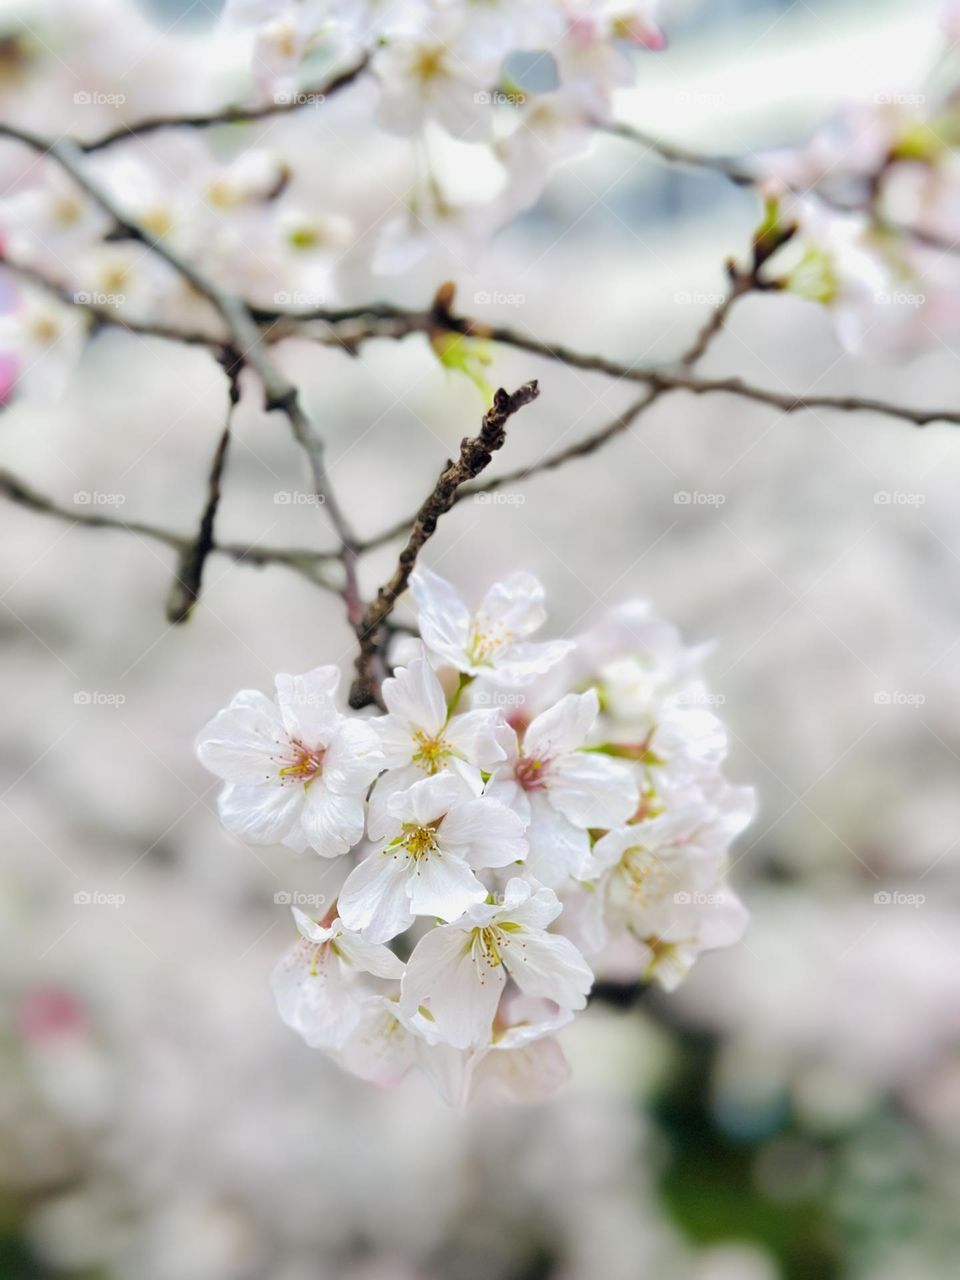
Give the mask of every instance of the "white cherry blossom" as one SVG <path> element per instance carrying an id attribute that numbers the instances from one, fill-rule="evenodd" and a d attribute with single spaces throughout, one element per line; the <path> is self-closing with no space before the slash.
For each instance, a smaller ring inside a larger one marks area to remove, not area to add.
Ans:
<path id="1" fill-rule="evenodd" d="M 421 634 L 428 648 L 465 675 L 482 676 L 494 683 L 521 686 L 548 670 L 573 649 L 570 641 L 530 642 L 526 638 L 539 629 L 546 617 L 543 587 L 531 573 L 517 572 L 490 588 L 477 611 L 473 614 L 451 584 L 431 571 L 419 568 L 411 575 L 411 587 L 418 609 Z"/>
<path id="2" fill-rule="evenodd" d="M 495 1016 L 508 974 L 526 995 L 547 998 L 564 1010 L 582 1009 L 594 977 L 582 955 L 568 939 L 546 930 L 563 908 L 552 889 L 533 889 L 528 882 L 515 877 L 508 882 L 501 902 L 474 905 L 455 923 L 434 928 L 421 939 L 410 957 L 401 987 L 401 1010 L 409 1017 L 419 1011 L 432 1023 L 437 1039 L 457 1049 L 486 1046 L 491 1042 Z"/>
<path id="3" fill-rule="evenodd" d="M 482 788 L 481 771 L 488 772 L 507 756 L 497 737 L 503 728 L 499 712 L 481 709 L 451 715 L 442 685 L 429 662 L 422 645 L 418 656 L 382 683 L 382 697 L 388 713 L 372 722 L 380 737 L 385 772 L 372 792 L 367 830 L 372 839 L 381 839 L 393 823 L 386 807 L 391 796 L 423 778 L 448 770 L 466 779 L 478 795 Z"/>
<path id="4" fill-rule="evenodd" d="M 415 134 L 430 120 L 439 124 L 454 136 L 478 143 L 489 136 L 492 122 L 489 88 L 494 82 L 499 68 L 499 59 L 495 51 L 465 38 L 460 26 L 452 15 L 440 15 L 432 20 L 430 28 L 413 34 L 389 36 L 373 58 L 373 69 L 381 84 L 380 118 L 385 129 L 404 135 Z"/>
<path id="5" fill-rule="evenodd" d="M 203 764 L 227 783 L 219 795 L 219 812 L 226 829 L 255 844 L 281 843 L 299 852 L 311 848 L 324 857 L 335 857 L 348 851 L 364 834 L 364 794 L 383 766 L 378 737 L 369 724 L 342 716 L 334 702 L 340 671 L 327 665 L 301 676 L 277 675 L 275 701 L 252 689 L 243 691 L 201 731 L 196 750 Z"/>
<path id="6" fill-rule="evenodd" d="M 507 747 L 507 760 L 494 768 L 485 793 L 512 808 L 528 826 L 529 851 L 526 870 L 542 883 L 554 888 L 585 870 L 590 853 L 589 828 L 607 829 L 627 821 L 639 805 L 639 787 L 631 767 L 599 753 L 581 751 L 598 717 L 599 703 L 595 690 L 581 694 L 569 694 L 530 723 L 520 739 L 514 729 L 506 728 L 501 736 Z"/>
<path id="7" fill-rule="evenodd" d="M 315 921 L 294 906 L 292 912 L 301 936 L 275 967 L 271 982 L 279 1013 L 285 1023 L 300 1034 L 310 1047 L 340 1049 L 363 1017 L 365 1001 L 375 998 L 375 989 L 364 981 L 364 975 L 393 980 L 402 977 L 403 963 L 388 948 L 372 944 L 345 928 L 341 920 L 335 917 L 326 925 Z"/>
<path id="8" fill-rule="evenodd" d="M 370 854 L 349 874 L 338 899 L 341 916 L 351 928 L 364 931 L 364 936 L 375 942 L 385 942 L 407 929 L 419 914 L 449 920 L 457 919 L 473 904 L 484 902 L 488 891 L 475 874 L 480 869 L 510 865 L 525 856 L 527 847 L 520 818 L 493 799 L 476 796 L 464 779 L 447 772 L 422 779 L 404 791 L 392 794 L 385 811 L 393 825 L 386 831 L 387 846 Z"/>

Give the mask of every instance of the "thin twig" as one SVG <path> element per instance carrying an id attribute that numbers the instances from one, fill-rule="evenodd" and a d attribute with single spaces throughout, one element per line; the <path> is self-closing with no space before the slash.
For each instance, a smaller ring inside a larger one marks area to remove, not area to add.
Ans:
<path id="1" fill-rule="evenodd" d="M 55 160 L 128 237 L 143 243 L 171 267 L 201 296 L 206 298 L 225 324 L 238 359 L 253 368 L 263 383 L 265 409 L 284 412 L 296 439 L 308 456 L 317 498 L 328 516 L 339 543 L 338 556 L 344 569 L 345 585 L 343 593 L 351 626 L 357 624 L 362 612 L 356 573 L 356 537 L 334 493 L 326 471 L 323 441 L 314 430 L 301 404 L 297 388 L 279 370 L 268 353 L 257 324 L 244 301 L 220 288 L 189 262 L 123 212 L 100 182 L 86 171 L 81 150 L 66 139 L 51 142 L 31 132 L 0 123 L 0 136 L 10 137 Z"/>
<path id="2" fill-rule="evenodd" d="M 75 144 L 83 151 L 89 154 L 109 147 L 117 142 L 171 128 L 189 127 L 197 129 L 206 129 L 224 125 L 251 123 L 272 117 L 297 111 L 308 105 L 313 106 L 321 103 L 359 78 L 369 65 L 369 55 L 365 53 L 359 62 L 320 85 L 276 98 L 272 101 L 255 107 L 230 106 L 214 112 L 176 115 L 160 115 L 129 124 L 124 124 L 98 138 Z"/>
<path id="3" fill-rule="evenodd" d="M 606 122 L 597 120 L 593 122 L 600 131 L 641 145 L 667 163 L 718 174 L 737 186 L 753 186 L 767 176 L 758 168 L 752 168 L 737 158 L 708 154 L 657 137 L 624 122 Z M 842 198 L 817 182 L 806 186 L 795 183 L 783 182 L 784 188 L 800 198 L 813 194 L 826 205 L 842 213 L 865 213 L 878 230 L 909 238 L 924 246 L 946 253 L 960 253 L 960 240 L 947 238 L 911 224 L 886 217 L 876 206 L 879 189 L 879 182 L 867 182 L 867 197 L 860 201 Z"/>
<path id="4" fill-rule="evenodd" d="M 179 624 L 188 620 L 200 596 L 204 568 L 208 557 L 214 548 L 214 524 L 222 493 L 222 480 L 230 439 L 233 415 L 240 398 L 239 375 L 241 365 L 234 353 L 225 352 L 223 361 L 228 383 L 228 403 L 225 423 L 215 450 L 208 475 L 207 496 L 196 536 L 178 557 L 177 567 L 167 602 L 166 613 L 169 623 Z"/>
<path id="5" fill-rule="evenodd" d="M 399 554 L 397 566 L 387 583 L 381 587 L 364 612 L 357 632 L 360 643 L 360 654 L 356 663 L 357 674 L 350 693 L 350 706 L 361 708 L 378 699 L 381 677 L 374 669 L 378 661 L 382 629 L 397 600 L 406 588 L 421 550 L 434 533 L 439 519 L 454 505 L 460 487 L 483 471 L 506 441 L 506 427 L 511 417 L 539 395 L 538 382 L 530 380 L 511 394 L 501 388 L 496 391 L 492 407 L 485 413 L 479 435 L 462 439 L 458 460 L 446 463 L 433 489 L 419 509 L 410 526 L 407 542 Z"/>
<path id="6" fill-rule="evenodd" d="M 0 493 L 13 502 L 27 509 L 75 525 L 127 532 L 161 543 L 183 556 L 196 541 L 195 536 L 190 536 L 139 520 L 125 520 L 98 510 L 79 510 L 62 505 L 36 490 L 26 482 L 5 469 L 0 469 Z M 257 567 L 264 567 L 276 564 L 289 568 L 329 591 L 339 594 L 339 587 L 321 574 L 318 568 L 324 554 L 301 548 L 276 548 L 234 543 L 219 543 L 212 541 L 208 552 Z"/>

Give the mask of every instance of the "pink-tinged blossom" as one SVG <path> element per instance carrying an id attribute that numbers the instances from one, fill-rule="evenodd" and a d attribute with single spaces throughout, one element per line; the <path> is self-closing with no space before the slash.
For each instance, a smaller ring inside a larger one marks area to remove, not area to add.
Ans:
<path id="1" fill-rule="evenodd" d="M 203 764 L 227 784 L 219 794 L 219 816 L 229 831 L 254 844 L 283 844 L 299 853 L 309 848 L 327 858 L 345 854 L 364 834 L 364 795 L 383 765 L 378 737 L 368 723 L 341 715 L 334 702 L 340 671 L 328 665 L 301 676 L 277 675 L 274 701 L 257 691 L 242 691 L 201 732 L 196 749 Z"/>
<path id="2" fill-rule="evenodd" d="M 638 809 L 639 791 L 636 776 L 629 765 L 595 752 L 582 750 L 598 717 L 599 703 L 595 690 L 582 694 L 568 694 L 529 724 L 521 738 L 510 727 L 502 733 L 508 759 L 494 769 L 485 793 L 513 809 L 525 821 L 530 848 L 526 869 L 540 882 L 554 888 L 583 872 L 590 854 L 590 828 L 606 829 L 624 822 Z"/>

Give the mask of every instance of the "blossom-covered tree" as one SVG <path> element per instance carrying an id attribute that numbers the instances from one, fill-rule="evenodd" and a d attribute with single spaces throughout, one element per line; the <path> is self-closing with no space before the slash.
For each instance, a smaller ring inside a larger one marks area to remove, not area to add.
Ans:
<path id="1" fill-rule="evenodd" d="M 670 14 L 653 0 L 398 0 L 384 4 L 230 0 L 212 40 L 249 58 L 242 100 L 174 110 L 177 69 L 158 87 L 163 109 L 107 127 L 64 128 L 28 98 L 23 117 L 0 122 L 0 138 L 30 164 L 0 201 L 0 245 L 13 303 L 0 326 L 1 399 L 56 397 L 102 328 L 200 348 L 224 370 L 226 418 L 209 470 L 206 500 L 193 535 L 95 511 L 78 515 L 4 471 L 0 485 L 9 499 L 55 516 L 132 530 L 171 549 L 177 562 L 166 615 L 183 624 L 199 604 L 208 557 L 285 565 L 340 598 L 355 641 L 349 690 L 321 643 L 313 671 L 276 677 L 275 697 L 244 689 L 199 734 L 199 758 L 223 783 L 218 808 L 225 828 L 245 840 L 331 860 L 338 899 L 320 919 L 295 910 L 296 939 L 273 975 L 279 1015 L 306 1040 L 364 1079 L 391 1085 L 419 1065 L 455 1105 L 483 1086 L 534 1099 L 562 1084 L 565 1063 L 553 1034 L 586 1005 L 596 974 L 677 986 L 701 952 L 738 941 L 747 915 L 728 881 L 730 846 L 752 817 L 753 795 L 723 775 L 728 739 L 700 676 L 701 655 L 642 602 L 628 602 L 581 635 L 544 638 L 545 590 L 521 565 L 502 581 L 448 582 L 427 567 L 423 552 L 455 503 L 568 464 L 603 447 L 662 397 L 678 390 L 758 401 L 790 414 L 809 409 L 878 412 L 912 425 L 960 421 L 960 414 L 845 395 L 782 393 L 736 378 L 703 376 L 696 367 L 742 297 L 794 295 L 827 309 L 842 347 L 853 355 L 905 356 L 955 336 L 956 97 L 948 91 L 847 110 L 801 149 L 742 160 L 691 153 L 616 121 L 614 93 L 665 47 Z M 618 134 L 674 163 L 712 169 L 756 193 L 756 229 L 746 254 L 727 263 L 728 292 L 673 365 L 651 366 L 588 353 L 457 311 L 454 287 L 440 275 L 431 300 L 420 308 L 360 299 L 333 305 L 341 256 L 361 254 L 371 275 L 400 275 L 435 255 L 467 259 L 538 200 L 557 165 L 575 163 L 599 133 Z M 486 408 L 409 518 L 364 540 L 328 471 L 323 436 L 274 350 L 289 337 L 307 337 L 355 355 L 370 339 L 425 340 L 440 364 L 474 382 Z M 236 406 L 247 395 L 286 421 L 309 466 L 315 504 L 335 542 L 333 550 L 224 543 L 215 530 Z M 305 196 L 308 129 L 285 145 L 259 141 L 258 121 L 311 119 L 319 133 L 330 101 L 355 93 L 371 128 L 396 136 L 414 159 L 411 181 L 364 236 L 339 212 Z M 485 475 L 519 415 L 541 394 L 534 379 L 510 392 L 487 383 L 501 346 L 642 387 L 640 396 L 607 425 L 517 471 Z M 441 154 L 460 145 L 499 176 L 486 200 L 467 200 L 450 189 Z M 394 570 L 380 586 L 367 582 L 362 557 L 399 540 Z M 407 591 L 416 613 L 412 636 L 393 617 Z M 15 69 L 26 74 L 33 53 L 26 39 L 8 52 Z M 131 10 L 126 35 L 135 54 L 144 34 Z"/>

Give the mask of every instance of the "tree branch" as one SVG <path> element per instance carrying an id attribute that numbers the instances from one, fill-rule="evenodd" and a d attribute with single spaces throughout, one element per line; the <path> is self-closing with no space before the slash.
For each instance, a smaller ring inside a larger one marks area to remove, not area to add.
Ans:
<path id="1" fill-rule="evenodd" d="M 127 520 L 96 510 L 77 510 L 59 504 L 5 469 L 0 468 L 0 493 L 22 507 L 74 525 L 117 530 L 148 538 L 172 549 L 182 557 L 195 545 L 197 539 L 143 521 Z M 218 543 L 212 539 L 208 554 L 219 554 L 237 562 L 263 567 L 275 564 L 289 568 L 329 591 L 339 595 L 340 588 L 320 573 L 318 567 L 324 555 L 307 549 L 263 547 L 236 543 Z"/>
<path id="2" fill-rule="evenodd" d="M 378 699 L 382 677 L 375 670 L 379 658 L 380 639 L 384 624 L 399 597 L 406 588 L 420 551 L 435 532 L 439 518 L 453 506 L 461 486 L 478 475 L 489 465 L 493 454 L 505 444 L 507 423 L 514 414 L 537 398 L 540 390 L 536 381 L 529 381 L 511 394 L 502 389 L 496 390 L 492 407 L 485 413 L 479 435 L 462 439 L 458 461 L 449 461 L 441 472 L 433 489 L 414 517 L 406 544 L 399 554 L 397 566 L 388 582 L 378 590 L 377 597 L 366 607 L 357 629 L 360 651 L 356 664 L 357 674 L 350 692 L 350 706 L 359 709 Z"/>
<path id="3" fill-rule="evenodd" d="M 297 388 L 285 378 L 269 356 L 257 324 L 243 300 L 221 289 L 189 262 L 121 211 L 105 188 L 85 170 L 82 153 L 68 140 L 50 142 L 29 131 L 2 123 L 0 134 L 24 143 L 40 154 L 51 156 L 127 236 L 144 244 L 169 265 L 202 297 L 206 298 L 225 324 L 238 360 L 254 369 L 263 383 L 265 409 L 282 411 L 288 419 L 292 432 L 308 457 L 318 500 L 327 513 L 339 542 L 338 556 L 344 569 L 345 585 L 343 592 L 350 624 L 355 626 L 362 613 L 356 574 L 356 538 L 332 490 L 326 470 L 323 444 L 302 407 Z"/>
<path id="4" fill-rule="evenodd" d="M 257 107 L 230 106 L 212 113 L 155 116 L 130 124 L 123 124 L 110 132 L 90 141 L 76 143 L 78 148 L 88 154 L 103 150 L 120 141 L 170 128 L 187 127 L 206 129 L 223 125 L 250 123 L 299 110 L 308 105 L 317 105 L 357 80 L 369 65 L 369 54 L 365 54 L 355 65 L 338 73 L 324 84 L 285 96 L 285 100 L 275 100 Z"/>
<path id="5" fill-rule="evenodd" d="M 667 163 L 719 174 L 735 185 L 751 187 L 764 179 L 765 175 L 736 158 L 708 154 L 658 138 L 624 122 L 609 122 L 594 120 L 594 125 L 600 131 L 641 145 Z M 925 246 L 946 253 L 960 253 L 960 242 L 885 216 L 876 207 L 878 182 L 870 181 L 866 200 L 858 201 L 841 198 L 817 183 L 807 187 L 792 183 L 783 183 L 787 190 L 800 198 L 813 193 L 825 204 L 841 213 L 866 213 L 876 228 L 894 235 L 907 237 Z M 884 165 L 876 179 L 882 176 Z"/>
<path id="6" fill-rule="evenodd" d="M 174 579 L 167 602 L 166 613 L 169 622 L 175 625 L 187 621 L 199 599 L 206 560 L 214 548 L 214 524 L 221 497 L 222 480 L 230 438 L 233 414 L 240 398 L 239 378 L 240 364 L 234 353 L 224 352 L 223 362 L 228 382 L 228 403 L 226 420 L 213 456 L 207 483 L 207 497 L 196 536 L 190 544 L 180 553 Z"/>

